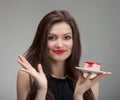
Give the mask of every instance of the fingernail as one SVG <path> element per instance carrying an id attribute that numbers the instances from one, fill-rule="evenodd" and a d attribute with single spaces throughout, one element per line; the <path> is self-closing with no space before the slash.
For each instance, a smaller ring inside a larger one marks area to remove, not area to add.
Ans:
<path id="1" fill-rule="evenodd" d="M 106 74 L 108 72 L 103 72 L 103 74 Z"/>

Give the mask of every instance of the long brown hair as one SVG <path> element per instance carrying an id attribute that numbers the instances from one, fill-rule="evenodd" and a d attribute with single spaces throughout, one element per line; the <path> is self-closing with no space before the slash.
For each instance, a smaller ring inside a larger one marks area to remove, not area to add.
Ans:
<path id="1" fill-rule="evenodd" d="M 25 55 L 27 60 L 28 60 L 35 69 L 38 70 L 37 67 L 38 64 L 41 63 L 43 68 L 43 70 L 47 78 L 48 82 L 48 91 L 46 96 L 46 100 L 54 100 L 54 98 L 52 94 L 49 90 L 50 84 L 50 71 L 51 73 L 50 67 L 50 63 L 48 55 L 47 41 L 48 37 L 48 32 L 49 32 L 52 25 L 56 23 L 63 22 L 64 22 L 70 25 L 72 30 L 73 36 L 73 45 L 72 52 L 69 58 L 67 58 L 66 63 L 66 68 L 65 73 L 73 82 L 73 84 L 75 84 L 78 78 L 78 72 L 74 67 L 79 65 L 81 54 L 81 48 L 80 35 L 79 30 L 76 23 L 74 19 L 67 11 L 61 10 L 56 10 L 49 13 L 45 16 L 43 18 L 39 24 L 37 29 L 36 34 L 33 41 L 31 45 L 27 51 Z M 37 86 L 34 81 L 33 83 L 31 80 L 31 77 L 30 80 L 30 92 L 28 93 L 27 100 L 34 100 L 35 97 L 37 93 Z M 93 98 L 92 92 L 93 91 L 89 90 L 84 94 L 84 99 L 87 100 L 95 100 L 89 98 Z"/>

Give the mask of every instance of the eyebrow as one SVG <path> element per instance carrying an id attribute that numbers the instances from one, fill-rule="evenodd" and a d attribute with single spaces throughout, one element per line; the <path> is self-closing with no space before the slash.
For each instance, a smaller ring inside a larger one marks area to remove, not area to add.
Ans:
<path id="1" fill-rule="evenodd" d="M 67 35 L 72 34 L 71 32 L 70 33 L 66 33 L 63 35 Z M 57 35 L 54 33 L 48 33 L 51 35 Z"/>

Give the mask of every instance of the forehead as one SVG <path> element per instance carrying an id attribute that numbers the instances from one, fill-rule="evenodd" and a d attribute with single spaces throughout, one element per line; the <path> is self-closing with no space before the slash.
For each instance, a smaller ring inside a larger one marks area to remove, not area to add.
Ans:
<path id="1" fill-rule="evenodd" d="M 49 33 L 72 33 L 72 29 L 71 29 L 70 25 L 64 22 L 60 22 L 60 23 L 53 24 L 51 28 Z"/>

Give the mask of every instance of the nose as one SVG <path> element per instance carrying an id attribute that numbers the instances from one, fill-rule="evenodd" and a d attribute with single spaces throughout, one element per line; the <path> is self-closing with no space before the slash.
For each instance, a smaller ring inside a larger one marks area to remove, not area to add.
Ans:
<path id="1" fill-rule="evenodd" d="M 56 43 L 57 41 L 56 46 L 58 48 L 64 47 L 63 46 L 63 41 L 60 37 L 59 39 L 57 39 Z"/>

